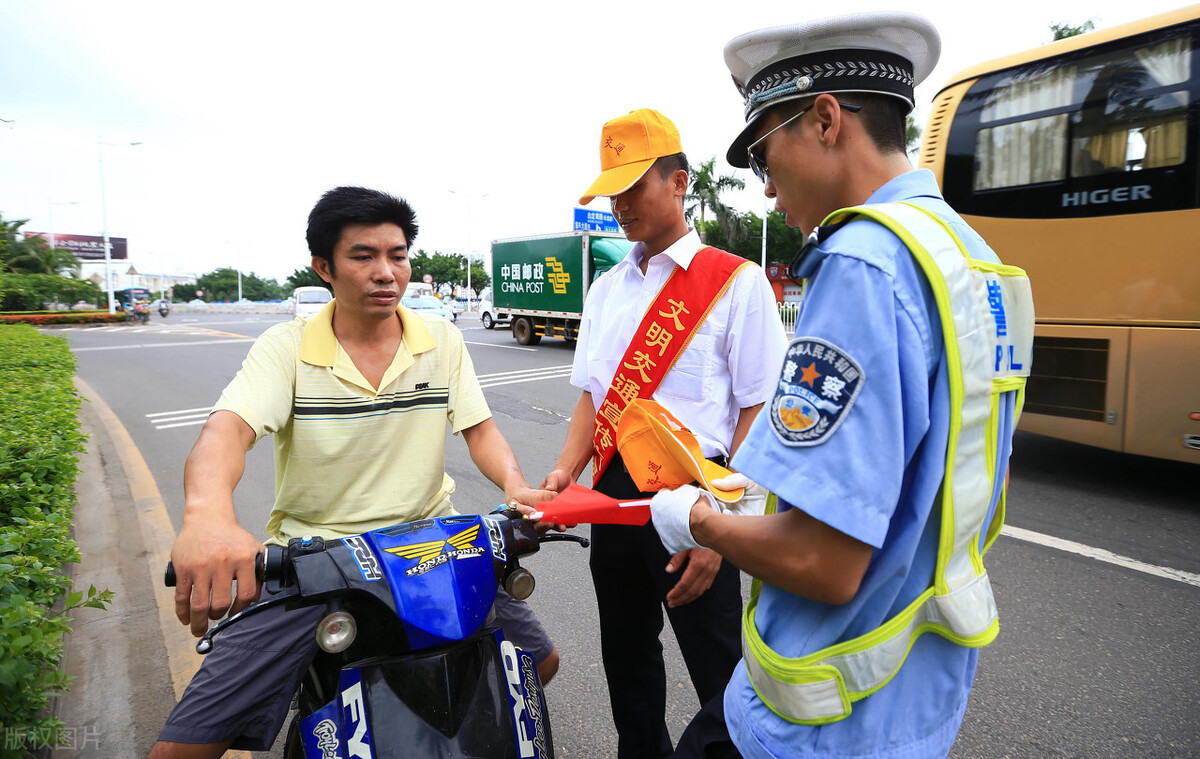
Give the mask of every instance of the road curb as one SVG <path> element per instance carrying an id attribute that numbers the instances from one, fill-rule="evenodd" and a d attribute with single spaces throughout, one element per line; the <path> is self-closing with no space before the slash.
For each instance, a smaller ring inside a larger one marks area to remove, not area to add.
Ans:
<path id="1" fill-rule="evenodd" d="M 64 661 L 68 673 L 77 677 L 71 692 L 61 699 L 59 714 L 69 728 L 76 727 L 74 745 L 57 749 L 54 757 L 97 756 L 144 756 L 203 658 L 194 651 L 195 640 L 174 615 L 174 593 L 161 582 L 176 534 L 152 473 L 127 430 L 104 400 L 80 377 L 74 379 L 86 406 L 79 419 L 90 436 L 77 486 L 75 538 L 83 560 L 71 572 L 75 582 L 114 590 L 114 599 L 108 610 L 78 609 L 74 629 L 65 644 Z M 249 759 L 249 752 L 227 752 L 225 756 Z M 157 664 L 164 654 L 168 666 L 165 675 Z M 146 685 L 155 693 L 147 701 Z M 106 746 L 105 734 L 117 742 Z"/>

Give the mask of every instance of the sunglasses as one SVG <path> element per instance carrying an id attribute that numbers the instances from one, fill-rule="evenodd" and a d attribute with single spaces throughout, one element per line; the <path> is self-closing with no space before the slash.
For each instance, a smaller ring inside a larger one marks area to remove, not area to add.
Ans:
<path id="1" fill-rule="evenodd" d="M 765 141 L 769 136 L 793 121 L 801 117 L 813 108 L 814 104 L 802 109 L 750 144 L 747 148 L 747 156 L 749 166 L 757 178 L 765 184 L 768 173 L 768 169 L 765 159 L 760 159 L 754 152 L 754 148 Z M 840 107 L 848 112 L 856 113 L 862 110 L 862 106 L 843 103 L 838 101 Z"/>

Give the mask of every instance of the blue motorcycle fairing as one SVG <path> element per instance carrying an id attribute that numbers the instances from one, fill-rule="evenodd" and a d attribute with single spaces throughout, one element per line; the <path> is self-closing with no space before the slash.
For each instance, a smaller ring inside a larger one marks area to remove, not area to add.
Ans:
<path id="1" fill-rule="evenodd" d="M 360 671 L 354 667 L 341 670 L 339 681 L 339 696 L 300 722 L 300 731 L 305 756 L 326 759 L 373 759 L 374 753 L 365 693 Z"/>
<path id="2" fill-rule="evenodd" d="M 390 588 L 396 612 L 404 627 L 411 649 L 416 650 L 443 645 L 469 637 L 483 626 L 492 608 L 496 594 L 498 562 L 493 555 L 496 551 L 487 520 L 475 515 L 459 515 L 415 522 L 365 533 L 354 543 L 346 543 L 354 552 L 364 579 L 369 579 L 367 567 L 374 568 L 370 560 L 364 568 L 364 548 L 377 563 Z"/>
<path id="3" fill-rule="evenodd" d="M 502 630 L 498 628 L 492 631 L 499 649 L 504 671 L 515 741 L 520 759 L 542 759 L 553 755 L 546 747 L 552 745 L 544 695 L 537 672 L 536 663 L 530 654 L 515 646 L 505 638 Z"/>

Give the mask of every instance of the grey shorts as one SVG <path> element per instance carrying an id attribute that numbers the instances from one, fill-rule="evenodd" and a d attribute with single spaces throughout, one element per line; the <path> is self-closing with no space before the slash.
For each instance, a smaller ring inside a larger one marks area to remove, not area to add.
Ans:
<path id="1" fill-rule="evenodd" d="M 281 606 L 267 610 L 228 629 L 216 639 L 212 653 L 208 654 L 158 736 L 160 741 L 193 744 L 219 743 L 232 740 L 231 750 L 269 751 L 286 717 L 295 691 L 318 650 L 314 630 L 326 610 L 321 606 L 287 610 Z M 526 603 L 514 600 L 500 588 L 495 605 L 495 624 L 503 629 L 506 637 L 541 663 L 554 648 L 544 628 Z"/>

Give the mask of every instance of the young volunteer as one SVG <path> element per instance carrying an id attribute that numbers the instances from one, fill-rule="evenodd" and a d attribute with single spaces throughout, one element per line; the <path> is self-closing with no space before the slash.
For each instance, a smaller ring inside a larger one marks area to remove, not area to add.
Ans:
<path id="1" fill-rule="evenodd" d="M 186 463 L 184 523 L 171 553 L 178 577 L 176 612 L 198 637 L 227 611 L 237 612 L 258 598 L 253 564 L 263 545 L 237 522 L 232 493 L 244 470 L 246 450 L 265 435 L 275 435 L 276 501 L 266 527 L 270 542 L 285 544 L 289 538 L 310 535 L 339 538 L 406 521 L 452 514 L 453 481 L 444 473 L 445 425 L 463 435 L 478 470 L 504 490 L 505 502 L 535 503 L 541 494 L 528 487 L 512 451 L 492 419 L 458 329 L 440 317 L 424 316 L 399 305 L 411 274 L 409 251 L 418 230 L 415 215 L 407 202 L 375 190 L 341 186 L 326 193 L 311 211 L 307 235 L 314 270 L 333 288 L 335 299 L 310 320 L 298 319 L 269 328 L 252 346 L 241 368 L 216 405 Z M 283 721 L 299 680 L 317 650 L 313 629 L 323 610 L 276 608 L 231 628 L 207 657 L 163 729 L 150 757 L 218 756 L 228 748 L 268 750 Z M 557 669 L 558 654 L 529 608 L 501 593 L 496 604 L 497 619 L 509 638 L 534 656 L 544 683 Z M 236 578 L 237 598 L 230 594 Z"/>
<path id="2" fill-rule="evenodd" d="M 605 123 L 600 139 L 601 174 L 580 201 L 585 205 L 596 196 L 610 196 L 613 213 L 629 239 L 638 242 L 625 259 L 603 275 L 589 290 L 575 354 L 571 383 L 581 390 L 561 456 L 542 486 L 559 491 L 575 480 L 592 461 L 594 488 L 613 497 L 635 497 L 639 493 L 615 450 L 616 431 L 621 411 L 634 397 L 653 398 L 672 412 L 699 437 L 703 455 L 724 461 L 737 447 L 758 410 L 771 394 L 786 342 L 771 288 L 760 268 L 736 256 L 704 246 L 685 220 L 682 202 L 688 186 L 687 164 L 675 124 L 657 111 L 642 109 Z M 597 597 L 603 658 L 621 758 L 669 756 L 673 747 L 665 722 L 665 674 L 660 639 L 664 604 L 701 703 L 721 692 L 739 657 L 740 578 L 736 569 L 705 548 L 668 554 L 652 528 L 596 525 L 592 529 L 590 566 Z"/>
<path id="3" fill-rule="evenodd" d="M 756 578 L 743 623 L 743 657 L 725 693 L 698 713 L 681 740 L 680 757 L 936 757 L 949 753 L 965 711 L 979 652 L 997 632 L 996 608 L 981 557 L 1002 523 L 1004 484 L 1021 389 L 1030 366 L 1033 313 L 1028 281 L 1020 270 L 1000 266 L 994 253 L 943 200 L 931 173 L 913 170 L 905 155 L 904 117 L 913 107 L 913 88 L 935 67 L 940 39 L 928 20 L 909 14 L 876 12 L 761 30 L 733 39 L 724 54 L 745 104 L 747 125 L 728 151 L 729 163 L 756 171 L 790 224 L 812 235 L 791 265 L 792 276 L 808 284 L 774 397 L 753 426 L 731 464 L 739 473 L 715 486 L 758 485 L 773 494 L 763 517 L 716 512 L 694 487 L 661 492 L 652 503 L 653 520 L 669 550 L 707 545 Z"/>

